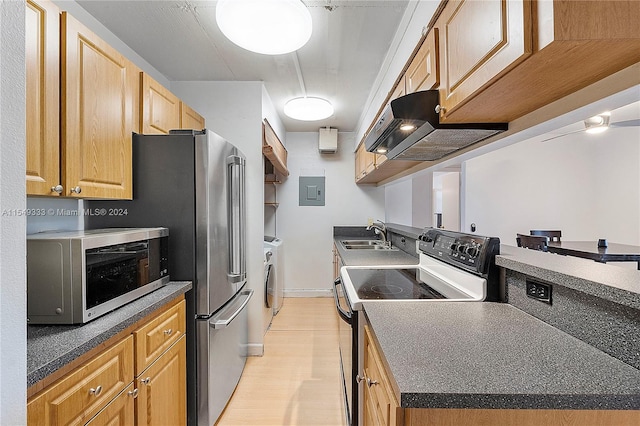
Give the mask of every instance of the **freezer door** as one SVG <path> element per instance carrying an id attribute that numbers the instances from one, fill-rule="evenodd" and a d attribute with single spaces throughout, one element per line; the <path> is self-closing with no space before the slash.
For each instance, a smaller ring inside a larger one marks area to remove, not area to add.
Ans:
<path id="1" fill-rule="evenodd" d="M 248 340 L 247 305 L 253 294 L 253 290 L 243 290 L 235 297 L 218 313 L 210 318 L 196 321 L 197 338 L 198 344 L 197 350 L 198 410 L 198 426 L 213 426 L 224 409 L 240 379 L 246 361 Z"/>

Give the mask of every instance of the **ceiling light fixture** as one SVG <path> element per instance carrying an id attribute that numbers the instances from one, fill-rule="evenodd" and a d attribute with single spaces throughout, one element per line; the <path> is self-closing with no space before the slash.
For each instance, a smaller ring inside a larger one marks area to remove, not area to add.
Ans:
<path id="1" fill-rule="evenodd" d="M 333 115 L 334 110 L 330 102 L 324 99 L 315 97 L 300 97 L 289 100 L 284 107 L 284 113 L 289 117 L 297 120 L 308 121 L 315 121 L 327 118 Z"/>
<path id="2" fill-rule="evenodd" d="M 300 86 L 303 96 L 289 100 L 284 106 L 284 113 L 290 118 L 303 121 L 315 121 L 328 118 L 334 114 L 334 109 L 332 104 L 328 100 L 316 97 L 308 97 L 306 94 L 306 89 L 297 55 L 294 51 L 292 54 Z"/>
<path id="3" fill-rule="evenodd" d="M 312 21 L 310 13 L 306 6 L 299 0 L 218 0 L 216 7 L 216 20 L 220 29 L 225 36 L 235 44 L 247 50 L 258 53 L 270 55 L 278 55 L 292 52 L 304 46 L 311 36 L 312 30 Z"/>
<path id="4" fill-rule="evenodd" d="M 584 119 L 585 131 L 591 134 L 605 132 L 609 127 L 610 117 L 610 113 L 606 112 L 589 118 L 585 120 Z"/>

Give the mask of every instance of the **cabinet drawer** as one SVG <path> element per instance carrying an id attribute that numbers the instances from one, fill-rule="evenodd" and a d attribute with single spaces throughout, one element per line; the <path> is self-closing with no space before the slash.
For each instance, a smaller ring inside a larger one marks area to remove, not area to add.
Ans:
<path id="1" fill-rule="evenodd" d="M 43 393 L 28 402 L 27 407 L 28 425 L 73 425 L 85 423 L 123 390 L 133 379 L 133 338 L 129 336 L 119 343 L 106 350 L 94 359 L 75 370 L 71 374 L 49 388 Z"/>
<path id="2" fill-rule="evenodd" d="M 134 383 L 132 383 L 123 391 L 91 420 L 85 426 L 119 425 L 131 425 L 135 424 L 135 410 Z"/>
<path id="3" fill-rule="evenodd" d="M 138 375 L 154 361 L 159 356 L 183 335 L 185 334 L 186 321 L 185 306 L 185 301 L 183 300 L 178 303 L 157 316 L 145 325 L 134 332 L 136 353 L 135 358 L 135 374 Z"/>

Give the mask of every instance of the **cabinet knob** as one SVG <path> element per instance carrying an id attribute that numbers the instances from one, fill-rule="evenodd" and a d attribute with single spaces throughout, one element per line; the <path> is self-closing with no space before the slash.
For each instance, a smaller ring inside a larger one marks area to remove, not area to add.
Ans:
<path id="1" fill-rule="evenodd" d="M 440 106 L 441 105 L 436 105 L 435 110 L 435 112 L 438 114 L 447 112 L 445 108 Z"/>
<path id="2" fill-rule="evenodd" d="M 82 190 L 81 191 L 81 187 L 77 186 L 72 188 L 71 189 L 71 193 L 73 193 L 80 194 Z"/>
<path id="3" fill-rule="evenodd" d="M 173 332 L 173 331 L 171 328 L 164 331 L 164 333 L 165 335 L 170 336 Z"/>
<path id="4" fill-rule="evenodd" d="M 133 390 L 128 392 L 128 395 L 135 399 L 138 395 L 139 391 L 139 389 L 137 388 Z"/>
<path id="5" fill-rule="evenodd" d="M 359 374 L 355 376 L 357 377 L 355 378 L 357 383 L 361 383 L 364 379 L 363 376 L 362 378 Z"/>
<path id="6" fill-rule="evenodd" d="M 97 397 L 98 396 L 101 394 L 102 390 L 102 385 L 101 387 L 100 385 L 95 388 L 91 388 L 89 391 L 90 394 Z"/>
<path id="7" fill-rule="evenodd" d="M 149 386 L 151 382 L 151 378 L 149 377 L 145 377 L 147 378 L 140 379 L 140 382 L 145 385 Z"/>
<path id="8" fill-rule="evenodd" d="M 57 186 L 51 187 L 51 191 L 60 194 L 62 193 L 64 189 L 63 186 L 58 184 Z"/>
<path id="9" fill-rule="evenodd" d="M 371 386 L 379 384 L 379 382 L 375 380 L 373 380 L 369 378 L 366 379 L 367 385 L 369 387 L 373 387 Z"/>

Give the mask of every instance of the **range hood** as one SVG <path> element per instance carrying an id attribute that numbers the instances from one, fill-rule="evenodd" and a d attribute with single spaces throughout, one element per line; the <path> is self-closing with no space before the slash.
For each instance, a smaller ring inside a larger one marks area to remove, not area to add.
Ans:
<path id="1" fill-rule="evenodd" d="M 365 147 L 367 151 L 384 154 L 390 159 L 405 160 L 431 161 L 440 159 L 448 155 L 473 144 L 507 130 L 508 124 L 504 123 L 441 124 L 436 108 L 439 104 L 439 90 L 428 90 L 413 93 L 394 99 L 386 108 L 379 119 L 365 139 Z"/>

